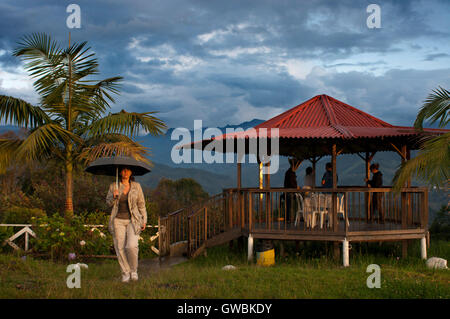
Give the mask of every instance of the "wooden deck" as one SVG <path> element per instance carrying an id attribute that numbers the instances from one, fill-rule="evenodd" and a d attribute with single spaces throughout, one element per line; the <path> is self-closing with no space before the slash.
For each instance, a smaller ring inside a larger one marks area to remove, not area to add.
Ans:
<path id="1" fill-rule="evenodd" d="M 350 241 L 394 241 L 406 239 L 419 239 L 426 235 L 425 231 L 419 227 L 408 229 L 402 229 L 402 225 L 397 223 L 391 223 L 387 222 L 382 224 L 376 222 L 368 223 L 361 221 L 350 222 L 347 232 L 343 221 L 338 224 L 338 228 L 334 231 L 317 226 L 313 229 L 306 228 L 306 224 L 302 221 L 297 226 L 292 223 L 278 222 L 273 223 L 274 227 L 268 230 L 265 224 L 255 224 L 251 233 L 254 238 L 265 239 L 290 240 L 335 241 L 342 241 L 346 239 Z M 250 233 L 248 229 L 244 229 L 242 233 L 244 236 L 248 237 Z"/>
<path id="2" fill-rule="evenodd" d="M 305 240 L 343 242 L 358 241 L 403 241 L 414 239 L 423 239 L 427 235 L 428 205 L 428 189 L 411 187 L 402 189 L 400 193 L 394 194 L 390 188 L 373 189 L 361 187 L 345 187 L 336 189 L 311 189 L 307 190 L 291 189 L 228 189 L 204 202 L 180 210 L 160 219 L 160 252 L 170 254 L 170 244 L 182 241 L 187 241 L 188 256 L 194 257 L 206 248 L 225 243 L 241 236 L 259 239 L 286 240 Z M 318 216 L 314 229 L 301 220 L 297 224 L 293 223 L 299 208 L 325 212 L 322 227 Z M 300 195 L 304 197 L 325 193 L 329 197 L 327 207 L 310 205 L 305 206 L 295 199 Z M 373 208 L 373 198 L 378 198 L 378 206 Z M 287 217 L 286 211 L 292 212 Z"/>

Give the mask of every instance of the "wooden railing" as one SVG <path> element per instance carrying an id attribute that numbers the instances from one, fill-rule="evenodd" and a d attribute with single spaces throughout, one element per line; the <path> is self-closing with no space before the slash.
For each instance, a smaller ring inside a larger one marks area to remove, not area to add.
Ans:
<path id="1" fill-rule="evenodd" d="M 321 232 L 345 233 L 360 231 L 392 230 L 405 229 L 426 229 L 428 220 L 428 193 L 426 188 L 411 187 L 402 189 L 399 193 L 394 193 L 391 188 L 341 187 L 335 190 L 322 188 L 308 189 L 284 189 L 280 188 L 266 189 L 251 188 L 243 189 L 229 189 L 225 192 L 237 193 L 242 200 L 237 211 L 241 217 L 237 219 L 243 221 L 243 228 L 250 232 L 255 231 L 278 232 Z"/>
<path id="2" fill-rule="evenodd" d="M 221 193 L 211 197 L 207 200 L 185 208 L 178 210 L 159 219 L 160 234 L 159 243 L 160 256 L 164 256 L 170 254 L 171 245 L 186 241 L 187 243 L 187 252 L 188 256 L 195 256 L 205 248 L 208 240 L 234 230 L 238 230 L 240 232 L 245 223 L 240 212 L 239 208 L 242 203 L 242 198 L 239 193 L 230 191 Z"/>
<path id="3" fill-rule="evenodd" d="M 160 256 L 165 256 L 170 254 L 170 245 L 177 242 L 186 241 L 188 237 L 187 227 L 187 217 L 192 211 L 193 207 L 189 206 L 178 210 L 169 214 L 166 216 L 160 217 L 158 222 L 160 235 L 159 240 L 159 248 Z"/>
<path id="4" fill-rule="evenodd" d="M 160 256 L 170 254 L 170 244 L 186 241 L 188 257 L 197 255 L 215 238 L 235 232 L 297 235 L 301 234 L 311 236 L 316 239 L 329 238 L 323 236 L 346 236 L 350 234 L 362 234 L 366 232 L 391 233 L 408 230 L 426 230 L 428 222 L 428 188 L 411 187 L 402 189 L 399 193 L 394 193 L 391 188 L 341 187 L 335 189 L 316 188 L 312 189 L 289 189 L 279 188 L 265 189 L 253 188 L 227 189 L 203 202 L 174 212 L 159 220 L 160 240 Z M 374 210 L 374 201 L 378 209 Z"/>
<path id="5" fill-rule="evenodd" d="M 188 240 L 188 256 L 194 256 L 199 249 L 205 247 L 208 240 L 233 228 L 235 224 L 228 214 L 226 214 L 228 205 L 233 204 L 233 194 L 229 194 L 232 196 L 227 196 L 227 194 L 222 193 L 212 197 L 201 205 L 198 209 L 188 216 L 189 233 Z"/>

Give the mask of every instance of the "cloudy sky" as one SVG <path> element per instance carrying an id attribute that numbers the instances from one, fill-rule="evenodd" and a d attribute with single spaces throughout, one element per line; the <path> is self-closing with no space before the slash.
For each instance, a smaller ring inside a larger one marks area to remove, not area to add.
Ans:
<path id="1" fill-rule="evenodd" d="M 10 55 L 20 37 L 35 32 L 49 33 L 64 46 L 68 44 L 68 35 L 66 7 L 73 2 L 81 7 L 81 29 L 71 29 L 72 41 L 88 41 L 99 60 L 101 73 L 97 79 L 118 75 L 124 77 L 121 93 L 111 111 L 125 110 L 138 112 L 157 111 L 170 127 L 193 127 L 193 119 L 201 119 L 208 126 L 222 126 L 226 124 L 237 124 L 254 118 L 267 119 L 318 94 L 328 94 L 396 125 L 411 125 L 420 106 L 431 90 L 440 86 L 450 89 L 450 1 L 386 1 L 382 0 L 358 1 L 322 1 L 208 0 L 200 1 L 178 0 L 68 0 L 2 0 L 0 4 L 0 94 L 10 95 L 38 103 L 38 97 L 34 92 L 32 83 L 19 60 Z M 368 29 L 366 22 L 369 15 L 365 10 L 370 3 L 377 3 L 381 9 L 381 29 Z"/>

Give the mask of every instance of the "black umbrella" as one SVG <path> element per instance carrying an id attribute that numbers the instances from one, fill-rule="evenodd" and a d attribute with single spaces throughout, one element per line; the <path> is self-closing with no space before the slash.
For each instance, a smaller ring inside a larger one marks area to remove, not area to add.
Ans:
<path id="1" fill-rule="evenodd" d="M 105 157 L 99 158 L 91 163 L 86 167 L 85 171 L 93 174 L 98 175 L 116 176 L 116 182 L 118 188 L 118 174 L 119 168 L 123 167 L 127 167 L 131 170 L 133 175 L 140 176 L 145 174 L 151 171 L 150 166 L 144 162 L 138 161 L 132 157 L 124 156 L 116 156 L 114 157 Z"/>

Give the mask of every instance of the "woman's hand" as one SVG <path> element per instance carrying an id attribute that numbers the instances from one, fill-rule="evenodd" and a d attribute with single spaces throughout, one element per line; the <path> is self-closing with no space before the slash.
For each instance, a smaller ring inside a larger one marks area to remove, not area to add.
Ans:
<path id="1" fill-rule="evenodd" d="M 144 231 L 146 227 L 146 224 L 145 224 L 141 227 L 141 231 Z"/>
<path id="2" fill-rule="evenodd" d="M 114 200 L 115 199 L 117 199 L 119 195 L 119 190 L 115 189 L 113 193 Z"/>

